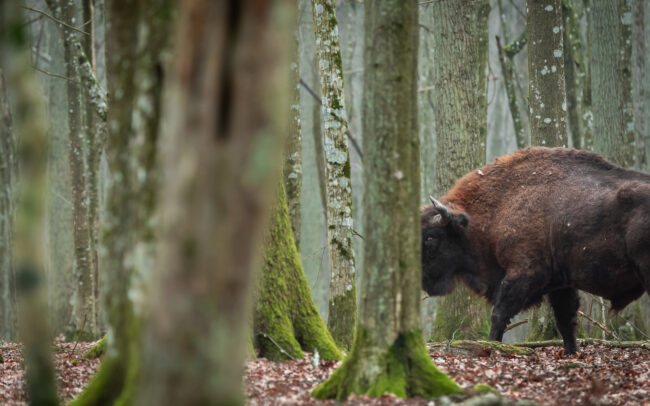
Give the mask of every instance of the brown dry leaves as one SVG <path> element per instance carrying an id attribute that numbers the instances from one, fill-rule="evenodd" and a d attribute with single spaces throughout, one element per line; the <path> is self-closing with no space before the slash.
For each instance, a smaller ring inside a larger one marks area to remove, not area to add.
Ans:
<path id="1" fill-rule="evenodd" d="M 650 351 L 639 348 L 611 348 L 600 345 L 591 345 L 581 348 L 581 353 L 575 356 L 559 357 L 560 351 L 558 347 L 537 348 L 532 356 L 509 355 L 495 351 L 484 351 L 478 356 L 453 356 L 434 351 L 430 355 L 440 369 L 448 374 L 464 388 L 470 388 L 479 383 L 489 384 L 497 389 L 507 398 L 532 400 L 551 405 L 650 405 Z M 319 383 L 328 377 L 339 363 L 321 362 L 317 368 L 312 367 L 309 354 L 304 360 L 276 363 L 261 359 L 247 363 L 245 377 L 247 402 L 252 405 L 336 405 L 335 401 L 318 401 L 310 397 L 310 391 Z M 70 343 L 56 342 L 56 364 L 59 375 L 59 395 L 67 401 L 81 391 L 99 364 L 99 360 L 85 360 L 79 359 L 94 343 Z M 0 366 L 0 404 L 5 406 L 26 404 L 23 386 L 24 382 L 19 348 L 17 344 L 5 343 L 0 346 L 0 351 L 5 360 Z M 425 399 L 398 399 L 390 394 L 377 399 L 364 396 L 350 398 L 346 405 L 410 405 L 433 406 L 435 402 Z"/>
<path id="2" fill-rule="evenodd" d="M 59 395 L 64 401 L 69 401 L 81 391 L 99 365 L 99 359 L 87 360 L 81 359 L 82 355 L 89 350 L 94 343 L 65 343 L 57 340 L 53 349 L 58 377 Z M 0 352 L 5 362 L 0 364 L 0 406 L 10 406 L 27 405 L 24 390 L 24 376 L 22 364 L 22 358 L 19 344 L 11 343 L 1 343 Z"/>

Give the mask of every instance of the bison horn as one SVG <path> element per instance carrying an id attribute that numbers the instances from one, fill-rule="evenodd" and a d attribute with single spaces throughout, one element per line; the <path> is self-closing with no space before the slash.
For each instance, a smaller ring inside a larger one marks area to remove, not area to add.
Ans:
<path id="1" fill-rule="evenodd" d="M 452 212 L 443 204 L 431 196 L 430 195 L 430 199 L 435 208 L 436 208 L 441 216 L 441 225 L 445 226 L 446 225 L 451 221 L 452 217 Z"/>

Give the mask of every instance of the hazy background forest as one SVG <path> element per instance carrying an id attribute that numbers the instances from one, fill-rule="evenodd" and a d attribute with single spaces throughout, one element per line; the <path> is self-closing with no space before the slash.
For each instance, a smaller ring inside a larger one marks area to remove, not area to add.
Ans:
<path id="1" fill-rule="evenodd" d="M 375 216 L 373 194 L 389 153 L 376 145 L 396 145 L 394 150 L 420 162 L 390 176 L 419 180 L 392 195 L 410 210 L 446 193 L 462 175 L 513 151 L 533 145 L 578 148 L 597 152 L 626 168 L 650 173 L 650 13 L 645 0 L 488 0 L 378 1 L 377 9 L 394 10 L 403 30 L 377 31 L 372 44 L 366 42 L 380 17 L 365 25 L 369 0 L 189 1 L 157 0 L 135 4 L 118 0 L 29 0 L 3 2 L 0 100 L 0 344 L 23 342 L 28 396 L 33 404 L 58 404 L 49 347 L 52 340 L 85 350 L 95 363 L 73 393 L 77 404 L 194 404 L 210 399 L 240 402 L 242 359 L 258 357 L 279 361 L 302 359 L 306 350 L 311 360 L 339 361 L 353 349 L 355 333 L 373 316 L 368 301 L 382 303 L 378 293 L 418 296 L 405 318 L 409 334 L 421 327 L 424 342 L 488 338 L 491 307 L 463 287 L 440 299 L 401 289 L 370 272 L 378 267 L 382 238 L 411 242 L 416 247 L 400 264 L 418 257 L 420 247 L 398 204 Z M 617 315 L 610 314 L 608 301 L 582 292 L 579 337 L 623 341 L 649 340 L 650 300 L 646 294 Z M 516 316 L 504 343 L 560 339 L 547 304 Z M 393 64 L 404 76 L 417 71 L 416 81 L 393 86 L 377 72 L 367 87 L 369 56 L 381 59 L 381 45 L 407 62 Z M 385 116 L 367 100 L 383 105 L 411 99 L 394 107 L 402 138 L 379 139 Z M 404 273 L 405 280 L 420 280 L 420 268 L 416 264 Z M 439 394 L 452 392 L 456 384 L 443 382 Z M 383 223 L 399 231 L 373 234 Z M 410 129 L 419 134 L 419 149 L 409 140 Z M 100 370 L 82 393 L 81 389 L 95 368 Z M 553 131 L 544 126 L 559 117 Z M 322 391 L 319 397 L 342 398 Z"/>

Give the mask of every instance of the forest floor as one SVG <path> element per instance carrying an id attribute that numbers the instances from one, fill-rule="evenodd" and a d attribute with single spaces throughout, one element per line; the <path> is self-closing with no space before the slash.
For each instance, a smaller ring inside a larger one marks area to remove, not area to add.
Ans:
<path id="1" fill-rule="evenodd" d="M 581 354 L 563 357 L 559 347 L 544 347 L 535 349 L 532 355 L 513 355 L 487 348 L 475 355 L 450 355 L 440 346 L 429 346 L 431 356 L 438 367 L 449 375 L 464 388 L 471 388 L 480 383 L 490 385 L 498 390 L 508 399 L 527 399 L 550 405 L 650 405 L 650 350 L 639 348 L 614 348 L 602 345 L 588 345 L 581 348 Z M 247 363 L 245 376 L 247 401 L 251 405 L 336 405 L 335 401 L 317 401 L 309 396 L 311 390 L 330 375 L 339 363 L 321 361 L 317 367 L 312 366 L 310 355 L 301 360 L 277 363 L 262 359 Z M 94 343 L 71 343 L 55 342 L 56 366 L 59 378 L 59 394 L 66 402 L 80 392 L 99 364 L 99 360 L 85 360 L 80 358 Z M 0 363 L 0 406 L 26 405 L 19 344 L 2 343 L 0 349 L 4 362 Z M 397 399 L 393 396 L 384 396 L 377 399 L 352 396 L 345 405 L 413 405 L 434 406 L 436 402 L 426 399 Z"/>

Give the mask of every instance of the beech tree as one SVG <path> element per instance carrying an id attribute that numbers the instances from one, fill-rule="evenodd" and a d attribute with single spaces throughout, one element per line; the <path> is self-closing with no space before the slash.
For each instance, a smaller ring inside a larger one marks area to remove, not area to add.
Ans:
<path id="1" fill-rule="evenodd" d="M 433 95 L 432 99 L 436 140 L 435 171 L 435 190 L 431 192 L 438 197 L 451 189 L 457 180 L 468 172 L 484 165 L 486 157 L 486 131 L 487 119 L 485 70 L 487 58 L 487 17 L 490 7 L 486 0 L 446 1 L 433 3 L 430 8 L 437 23 L 431 26 L 434 56 L 433 67 Z M 459 286 L 454 292 L 437 300 L 437 309 L 433 327 L 433 338 L 439 340 L 451 339 L 456 331 L 455 338 L 486 338 L 489 332 L 489 308 L 485 301 L 477 297 L 464 286 Z"/>
<path id="2" fill-rule="evenodd" d="M 419 148 L 417 122 L 417 64 L 418 30 L 416 1 L 378 0 L 365 4 L 365 44 L 364 61 L 363 147 L 364 153 L 364 262 L 359 313 L 355 338 L 351 352 L 338 369 L 312 393 L 318 398 L 334 398 L 345 401 L 350 393 L 377 395 L 393 393 L 401 397 L 416 396 L 432 397 L 459 391 L 459 387 L 435 367 L 425 349 L 420 326 L 421 256 L 419 200 L 412 197 L 419 195 Z"/>
<path id="3" fill-rule="evenodd" d="M 356 297 L 355 258 L 352 246 L 352 195 L 350 155 L 348 148 L 348 126 L 343 94 L 343 74 L 336 6 L 334 0 L 312 0 L 312 8 L 318 55 L 318 62 L 320 77 L 320 85 L 323 103 L 324 139 L 324 152 L 327 176 L 326 189 L 326 212 L 330 274 L 330 290 L 328 326 L 337 344 L 349 349 L 352 343 L 356 318 Z"/>

